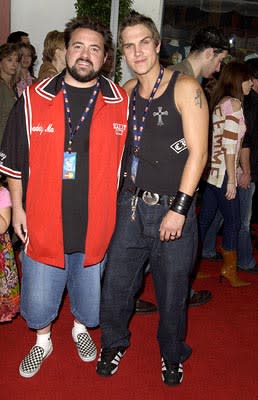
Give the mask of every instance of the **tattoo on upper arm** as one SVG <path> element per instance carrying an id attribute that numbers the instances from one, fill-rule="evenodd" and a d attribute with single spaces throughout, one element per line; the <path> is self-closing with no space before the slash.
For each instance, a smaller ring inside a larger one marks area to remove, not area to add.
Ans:
<path id="1" fill-rule="evenodd" d="M 196 95 L 194 99 L 195 99 L 195 104 L 199 106 L 201 109 L 202 107 L 202 93 L 200 89 L 197 89 L 196 91 Z"/>

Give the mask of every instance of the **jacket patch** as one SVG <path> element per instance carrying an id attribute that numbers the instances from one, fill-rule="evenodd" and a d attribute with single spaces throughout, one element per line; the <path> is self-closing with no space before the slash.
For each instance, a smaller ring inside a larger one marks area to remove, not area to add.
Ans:
<path id="1" fill-rule="evenodd" d="M 113 124 L 113 128 L 115 132 L 115 135 L 122 136 L 126 130 L 127 126 L 125 124 L 117 123 L 114 122 Z"/>
<path id="2" fill-rule="evenodd" d="M 40 135 L 42 135 L 44 133 L 53 133 L 56 131 L 51 123 L 46 126 L 42 125 L 39 122 L 36 126 L 32 126 L 32 130 L 31 128 L 32 133 L 36 133 Z"/>

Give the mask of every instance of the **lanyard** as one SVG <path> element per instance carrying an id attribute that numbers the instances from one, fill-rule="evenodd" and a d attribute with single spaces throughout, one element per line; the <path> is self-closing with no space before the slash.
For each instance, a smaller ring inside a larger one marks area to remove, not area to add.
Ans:
<path id="1" fill-rule="evenodd" d="M 65 104 L 65 110 L 69 128 L 69 133 L 68 152 L 71 153 L 72 149 L 72 145 L 73 139 L 76 134 L 80 128 L 83 122 L 86 118 L 94 102 L 99 91 L 100 85 L 100 83 L 98 79 L 97 82 L 95 86 L 93 87 L 93 91 L 87 105 L 86 106 L 83 112 L 81 117 L 78 122 L 75 128 L 72 127 L 72 124 L 71 115 L 68 96 L 65 83 L 63 78 L 62 83 L 62 87 L 64 96 Z"/>
<path id="2" fill-rule="evenodd" d="M 148 113 L 150 105 L 160 85 L 164 72 L 163 66 L 160 66 L 160 71 L 149 98 L 146 102 L 143 114 L 140 121 L 139 126 L 138 124 L 136 114 L 136 97 L 139 85 L 139 82 L 135 87 L 133 92 L 132 107 L 133 130 L 133 143 L 134 145 L 133 156 L 131 172 L 132 178 L 135 181 L 136 174 L 138 166 L 139 159 L 137 155 L 139 151 L 141 138 L 143 133 L 145 123 Z"/>

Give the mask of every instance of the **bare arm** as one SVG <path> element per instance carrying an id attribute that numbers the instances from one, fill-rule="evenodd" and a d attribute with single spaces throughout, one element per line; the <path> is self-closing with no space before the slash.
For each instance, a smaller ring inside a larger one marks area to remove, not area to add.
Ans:
<path id="1" fill-rule="evenodd" d="M 240 101 L 232 98 L 230 100 L 233 113 L 226 114 L 223 136 L 222 140 L 222 144 L 224 148 L 224 154 L 226 167 L 226 171 L 228 176 L 227 188 L 225 196 L 227 200 L 231 200 L 235 198 L 236 194 L 236 188 L 237 184 L 236 179 L 236 172 L 237 142 L 240 119 L 234 115 L 234 112 L 241 111 L 241 105 Z"/>
<path id="2" fill-rule="evenodd" d="M 27 235 L 27 230 L 26 215 L 22 205 L 22 181 L 19 179 L 15 179 L 8 177 L 7 179 L 8 183 L 8 187 L 10 191 L 12 203 L 13 212 L 12 213 L 12 219 L 14 230 L 17 235 L 22 241 L 23 243 L 26 241 Z"/>
<path id="3" fill-rule="evenodd" d="M 236 195 L 236 191 L 235 172 L 235 155 L 225 153 L 225 159 L 226 169 L 228 177 L 227 189 L 225 197 L 229 200 L 234 199 Z"/>
<path id="4" fill-rule="evenodd" d="M 239 179 L 239 186 L 242 188 L 246 189 L 250 187 L 251 178 L 250 163 L 250 148 L 246 147 L 247 148 L 242 148 L 240 152 L 240 162 L 243 173 L 241 175 Z"/>
<path id="5" fill-rule="evenodd" d="M 182 118 L 184 136 L 188 150 L 188 158 L 184 167 L 179 189 L 182 192 L 190 196 L 193 196 L 207 161 L 208 141 L 208 124 L 209 116 L 207 102 L 199 83 L 194 79 L 190 77 L 182 76 L 177 81 L 175 89 L 175 101 L 178 109 L 181 114 Z M 162 221 L 160 228 L 160 240 L 170 240 L 170 234 L 176 234 L 175 239 L 181 236 L 183 227 L 185 220 L 185 216 L 170 210 Z"/>
<path id="6" fill-rule="evenodd" d="M 11 214 L 11 207 L 5 207 L 1 209 L 0 214 L 0 234 L 2 234 L 6 232 L 10 224 Z"/>

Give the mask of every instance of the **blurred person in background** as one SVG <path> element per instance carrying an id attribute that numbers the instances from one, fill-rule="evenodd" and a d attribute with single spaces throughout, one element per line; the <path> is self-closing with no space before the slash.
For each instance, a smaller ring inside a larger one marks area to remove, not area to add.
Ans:
<path id="1" fill-rule="evenodd" d="M 15 102 L 17 98 L 16 87 L 16 82 L 15 80 L 18 67 L 18 53 L 16 45 L 7 43 L 0 46 L 0 144 L 1 144 L 4 131 L 7 120 L 11 109 Z"/>
<path id="2" fill-rule="evenodd" d="M 62 71 L 65 67 L 65 56 L 66 52 L 64 38 L 64 32 L 60 32 L 55 30 L 49 32 L 46 36 L 44 41 L 43 58 L 42 57 L 43 62 L 40 68 L 38 76 L 38 80 L 40 81 L 43 79 L 51 77 L 57 74 Z"/>
<path id="3" fill-rule="evenodd" d="M 30 42 L 29 34 L 23 31 L 17 31 L 10 33 L 10 34 L 7 39 L 7 43 L 12 43 L 16 44 L 22 42 L 26 44 L 29 44 Z"/>
<path id="4" fill-rule="evenodd" d="M 103 64 L 102 71 L 101 71 L 103 75 L 111 79 L 114 77 L 115 71 L 115 54 L 114 47 L 113 47 L 109 49 L 105 63 Z"/>
<path id="5" fill-rule="evenodd" d="M 207 231 L 216 214 L 218 208 L 224 219 L 221 250 L 224 262 L 220 273 L 221 277 L 225 278 L 232 287 L 240 287 L 250 284 L 240 279 L 237 274 L 237 255 L 238 235 L 240 228 L 240 209 L 237 176 L 237 171 L 239 164 L 241 148 L 246 129 L 245 120 L 242 107 L 243 105 L 244 96 L 249 94 L 253 84 L 247 67 L 244 63 L 232 61 L 223 67 L 221 73 L 214 90 L 211 95 L 211 102 L 210 107 L 212 114 L 212 139 L 211 154 L 209 164 L 207 171 L 206 183 L 202 198 L 199 219 L 200 236 L 202 244 Z"/>
<path id="6" fill-rule="evenodd" d="M 34 47 L 30 44 L 26 44 L 22 42 L 17 45 L 18 47 L 19 52 L 20 60 L 18 71 L 17 82 L 17 88 L 18 96 L 19 98 L 22 94 L 23 90 L 25 90 L 27 86 L 30 86 L 33 82 L 35 78 L 33 68 L 35 62 L 37 58 L 36 52 Z"/>

